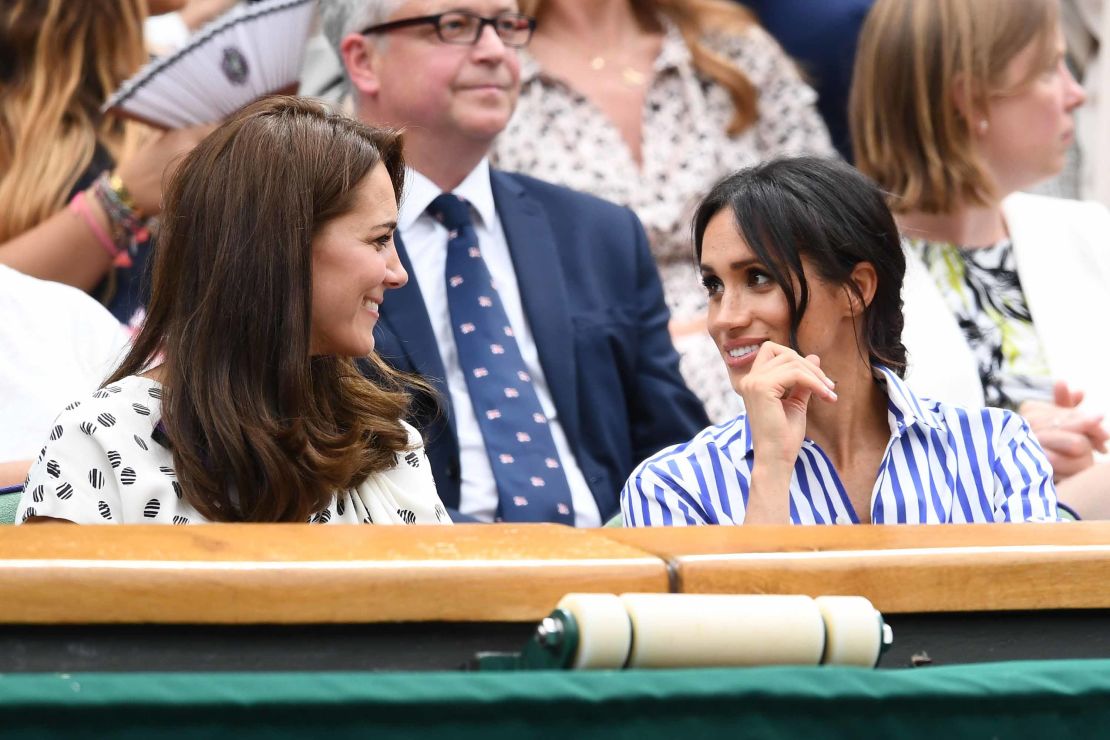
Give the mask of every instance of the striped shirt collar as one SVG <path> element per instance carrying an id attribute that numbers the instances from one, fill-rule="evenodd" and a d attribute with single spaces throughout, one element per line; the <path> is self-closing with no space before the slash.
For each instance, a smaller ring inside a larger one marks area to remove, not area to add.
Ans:
<path id="1" fill-rule="evenodd" d="M 881 364 L 872 365 L 872 375 L 888 395 L 888 421 L 892 438 L 900 438 L 912 427 L 919 425 L 941 432 L 945 431 L 943 420 L 937 412 L 924 407 L 902 379 L 892 370 Z M 719 426 L 722 435 L 718 438 L 718 447 L 735 460 L 753 455 L 754 444 L 747 415 L 743 414 L 738 418 Z M 813 444 L 807 437 L 806 444 Z"/>

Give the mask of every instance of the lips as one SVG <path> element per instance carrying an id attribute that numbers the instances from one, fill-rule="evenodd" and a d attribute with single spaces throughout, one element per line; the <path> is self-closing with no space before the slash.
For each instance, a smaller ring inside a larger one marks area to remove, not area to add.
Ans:
<path id="1" fill-rule="evenodd" d="M 754 361 L 760 347 L 766 339 L 754 339 L 743 338 L 735 340 L 731 340 L 721 345 L 721 351 L 726 364 L 729 368 L 737 368 L 749 365 Z"/>

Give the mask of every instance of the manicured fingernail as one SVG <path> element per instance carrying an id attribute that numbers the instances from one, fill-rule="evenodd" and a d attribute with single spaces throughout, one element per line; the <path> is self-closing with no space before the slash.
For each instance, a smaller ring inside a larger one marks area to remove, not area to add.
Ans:
<path id="1" fill-rule="evenodd" d="M 835 389 L 836 385 L 836 381 L 832 380 L 831 378 L 825 377 L 824 380 L 825 384 L 831 389 Z"/>
<path id="2" fill-rule="evenodd" d="M 834 391 L 830 390 L 827 392 L 827 396 L 830 400 L 834 401 L 838 400 L 838 396 L 837 395 Z"/>

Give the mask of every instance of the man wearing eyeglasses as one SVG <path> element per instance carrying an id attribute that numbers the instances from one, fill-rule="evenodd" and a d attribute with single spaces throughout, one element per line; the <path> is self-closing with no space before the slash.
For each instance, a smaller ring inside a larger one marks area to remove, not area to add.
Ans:
<path id="1" fill-rule="evenodd" d="M 557 522 L 595 527 L 619 512 L 618 493 L 635 464 L 666 446 L 688 439 L 708 423 L 702 405 L 683 384 L 667 329 L 668 313 L 643 229 L 631 211 L 570 190 L 488 167 L 487 150 L 512 116 L 519 89 L 518 49 L 528 44 L 536 21 L 519 13 L 514 0 L 322 0 L 321 13 L 325 32 L 343 60 L 357 116 L 368 123 L 403 128 L 409 168 L 394 242 L 411 280 L 384 301 L 375 333 L 378 355 L 399 369 L 422 374 L 434 382 L 446 402 L 440 415 L 426 398 L 418 403 L 414 421 L 424 433 L 439 494 L 457 519 Z"/>

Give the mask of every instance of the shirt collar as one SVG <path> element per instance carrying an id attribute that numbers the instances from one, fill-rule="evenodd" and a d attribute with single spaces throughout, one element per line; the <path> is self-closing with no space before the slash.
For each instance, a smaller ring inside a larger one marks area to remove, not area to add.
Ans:
<path id="1" fill-rule="evenodd" d="M 880 364 L 872 365 L 872 375 L 887 394 L 889 400 L 888 407 L 888 423 L 893 437 L 901 437 L 910 426 L 921 425 L 940 431 L 946 430 L 939 414 L 926 408 L 903 381 L 890 369 Z M 718 448 L 734 450 L 741 457 L 747 457 L 753 453 L 753 443 L 750 424 L 745 413 L 738 419 L 723 426 L 723 433 L 718 439 Z"/>
<path id="2" fill-rule="evenodd" d="M 660 51 L 653 64 L 653 70 L 655 74 L 668 70 L 692 65 L 693 61 L 691 53 L 677 26 L 665 15 L 659 14 L 658 19 L 664 33 Z M 550 80 L 550 75 L 546 75 L 536 59 L 525 49 L 520 49 L 518 53 L 520 64 L 521 85 L 526 85 L 542 76 Z"/>
<path id="3" fill-rule="evenodd" d="M 425 214 L 427 208 L 443 191 L 428 178 L 416 170 L 406 168 L 405 190 L 399 210 L 398 221 L 398 229 L 403 232 L 414 224 L 418 218 Z M 483 223 L 488 229 L 496 216 L 496 211 L 490 177 L 490 168 L 488 158 L 483 158 L 479 163 L 452 192 L 468 201 Z"/>
<path id="4" fill-rule="evenodd" d="M 898 375 L 890 369 L 880 364 L 872 365 L 873 375 L 886 391 L 889 400 L 888 407 L 888 421 L 892 436 L 899 437 L 910 427 L 919 424 L 943 432 L 945 427 L 939 414 L 926 408 L 912 391 Z"/>

